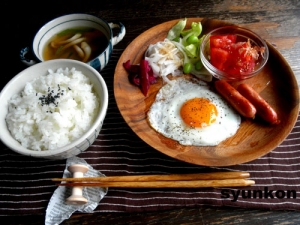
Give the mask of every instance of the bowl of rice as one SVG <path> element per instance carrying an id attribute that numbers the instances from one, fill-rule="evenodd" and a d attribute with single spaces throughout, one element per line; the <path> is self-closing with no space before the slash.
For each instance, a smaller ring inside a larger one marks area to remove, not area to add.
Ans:
<path id="1" fill-rule="evenodd" d="M 28 68 L 22 71 L 10 80 L 2 90 L 0 94 L 0 139 L 7 147 L 16 152 L 25 155 L 39 158 L 54 159 L 65 159 L 79 154 L 87 149 L 95 140 L 99 134 L 106 115 L 108 104 L 108 92 L 106 84 L 99 72 L 90 66 L 82 62 L 68 59 L 57 59 L 39 63 Z"/>

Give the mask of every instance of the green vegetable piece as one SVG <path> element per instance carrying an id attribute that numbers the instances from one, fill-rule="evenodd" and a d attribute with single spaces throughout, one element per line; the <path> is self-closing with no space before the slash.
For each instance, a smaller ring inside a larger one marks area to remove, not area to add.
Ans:
<path id="1" fill-rule="evenodd" d="M 191 29 L 185 30 L 181 32 L 181 34 L 183 37 L 194 34 L 197 37 L 201 34 L 202 30 L 202 26 L 201 22 L 192 22 L 191 25 Z"/>
<path id="2" fill-rule="evenodd" d="M 193 31 L 194 31 L 194 35 L 198 37 L 202 32 L 202 25 L 200 22 L 196 23 L 196 22 L 192 22 L 191 26 Z"/>
<path id="3" fill-rule="evenodd" d="M 198 53 L 198 52 L 200 48 L 200 42 L 198 38 L 202 31 L 202 27 L 201 22 L 192 22 L 191 25 L 191 29 L 185 30 L 181 32 L 181 34 L 183 37 L 183 38 L 182 42 L 185 47 L 185 50 L 188 56 L 193 58 L 197 58 L 199 54 Z"/>
<path id="4" fill-rule="evenodd" d="M 202 32 L 202 26 L 201 22 L 191 22 L 191 29 L 184 30 L 186 23 L 187 19 L 179 21 L 176 25 L 172 27 L 168 34 L 167 38 L 172 41 L 180 49 L 184 55 L 184 60 L 183 73 L 187 74 L 191 73 L 195 74 L 200 73 L 203 66 L 200 57 L 200 46 L 205 35 L 199 38 Z"/>
<path id="5" fill-rule="evenodd" d="M 199 43 L 199 41 L 198 37 L 193 34 L 188 37 L 186 42 L 188 43 L 186 44 L 194 44 Z"/>
<path id="6" fill-rule="evenodd" d="M 63 46 L 62 45 L 58 47 L 55 53 L 55 55 L 59 55 L 61 52 L 63 48 Z"/>
<path id="7" fill-rule="evenodd" d="M 200 70 L 202 69 L 203 65 L 201 60 L 200 60 L 198 61 L 197 61 L 195 65 L 195 69 L 199 71 Z"/>
<path id="8" fill-rule="evenodd" d="M 71 58 L 71 57 L 73 54 L 73 52 L 70 52 L 67 57 L 67 58 Z"/>
<path id="9" fill-rule="evenodd" d="M 171 41 L 175 39 L 175 38 L 179 38 L 180 36 L 180 34 L 183 30 L 185 28 L 187 19 L 186 18 L 181 20 L 169 30 L 167 37 L 167 39 L 171 40 Z"/>
<path id="10" fill-rule="evenodd" d="M 192 58 L 198 57 L 197 56 L 197 45 L 193 44 L 191 44 L 186 46 L 185 45 L 185 50 L 188 56 Z"/>
<path id="11" fill-rule="evenodd" d="M 183 72 L 186 74 L 190 73 L 192 69 L 192 64 L 190 63 L 185 63 L 183 67 Z"/>
<path id="12" fill-rule="evenodd" d="M 180 37 L 177 37 L 173 39 L 173 41 L 178 42 L 180 41 Z"/>

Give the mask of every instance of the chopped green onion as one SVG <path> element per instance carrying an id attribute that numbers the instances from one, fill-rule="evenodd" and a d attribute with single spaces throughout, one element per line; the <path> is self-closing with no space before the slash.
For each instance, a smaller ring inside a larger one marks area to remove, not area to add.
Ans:
<path id="1" fill-rule="evenodd" d="M 63 46 L 62 45 L 58 47 L 55 53 L 55 55 L 59 55 L 61 52 L 63 48 Z"/>

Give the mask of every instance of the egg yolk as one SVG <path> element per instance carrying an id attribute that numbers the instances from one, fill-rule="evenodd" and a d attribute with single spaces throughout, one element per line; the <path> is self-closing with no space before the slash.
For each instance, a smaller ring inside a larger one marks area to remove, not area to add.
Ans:
<path id="1" fill-rule="evenodd" d="M 207 99 L 203 98 L 195 98 L 187 101 L 183 104 L 180 110 L 180 113 L 181 117 L 186 124 L 191 127 L 197 127 L 199 128 L 208 126 L 216 121 L 217 116 L 218 114 L 216 106 L 211 102 Z"/>

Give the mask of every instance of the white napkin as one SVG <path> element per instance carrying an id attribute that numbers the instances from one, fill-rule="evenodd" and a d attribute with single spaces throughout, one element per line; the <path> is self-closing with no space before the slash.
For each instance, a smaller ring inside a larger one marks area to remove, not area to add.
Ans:
<path id="1" fill-rule="evenodd" d="M 69 205 L 65 203 L 66 199 L 71 196 L 72 192 L 72 187 L 59 186 L 55 191 L 52 196 L 47 207 L 45 221 L 45 225 L 57 225 L 66 219 L 67 219 L 76 211 L 87 213 L 92 213 L 93 211 L 98 205 L 101 199 L 106 195 L 108 190 L 107 188 L 93 187 L 87 187 L 83 188 L 83 196 L 89 201 L 84 205 Z M 64 171 L 63 178 L 72 177 L 72 175 L 67 169 L 70 165 L 75 164 L 80 164 L 88 166 L 89 170 L 82 176 L 87 177 L 94 177 L 105 176 L 98 171 L 93 169 L 85 160 L 74 156 L 68 159 L 67 158 L 66 166 Z"/>

